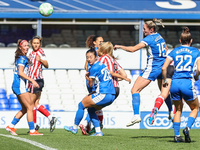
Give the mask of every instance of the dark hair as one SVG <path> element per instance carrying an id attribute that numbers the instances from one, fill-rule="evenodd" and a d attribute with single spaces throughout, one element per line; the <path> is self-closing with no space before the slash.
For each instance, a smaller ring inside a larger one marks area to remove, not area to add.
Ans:
<path id="1" fill-rule="evenodd" d="M 27 41 L 25 40 L 19 39 L 17 43 L 17 50 L 15 52 L 15 59 L 14 63 L 16 63 L 17 59 L 21 56 L 23 56 L 27 57 L 29 64 L 31 63 L 30 59 L 25 55 L 23 53 L 20 48 L 23 42 Z"/>
<path id="2" fill-rule="evenodd" d="M 87 38 L 86 43 L 86 47 L 90 48 L 94 48 L 92 49 L 96 48 L 94 47 L 94 43 L 93 42 L 97 40 L 98 37 L 102 37 L 100 36 L 95 35 L 91 35 Z"/>
<path id="3" fill-rule="evenodd" d="M 88 53 L 92 53 L 96 56 L 95 57 L 97 56 L 97 52 L 92 48 L 88 49 L 90 50 L 87 50 L 86 54 Z"/>
<path id="4" fill-rule="evenodd" d="M 188 27 L 184 27 L 183 32 L 182 32 L 180 37 L 181 43 L 182 45 L 187 44 L 189 44 L 192 38 L 190 31 L 189 33 L 189 28 Z"/>
<path id="5" fill-rule="evenodd" d="M 31 45 L 32 47 L 32 43 L 34 39 L 38 39 L 40 42 L 40 46 L 42 46 L 42 37 L 38 36 L 34 36 L 29 42 Z"/>
<path id="6" fill-rule="evenodd" d="M 161 19 L 159 20 L 155 18 L 151 21 L 146 21 L 145 23 L 148 27 L 149 29 L 153 28 L 156 33 L 158 31 L 158 27 L 157 27 L 156 23 L 160 23 L 164 29 L 165 26 L 162 24 L 162 20 Z"/>

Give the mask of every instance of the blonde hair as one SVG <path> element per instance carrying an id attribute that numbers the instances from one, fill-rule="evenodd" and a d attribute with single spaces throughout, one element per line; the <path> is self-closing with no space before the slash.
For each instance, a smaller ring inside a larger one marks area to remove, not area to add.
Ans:
<path id="1" fill-rule="evenodd" d="M 159 20 L 155 18 L 151 21 L 146 21 L 145 23 L 149 29 L 153 28 L 156 33 L 158 31 L 158 27 L 157 27 L 156 23 L 160 23 L 164 29 L 165 26 L 163 24 L 161 19 L 159 19 Z"/>
<path id="2" fill-rule="evenodd" d="M 113 59 L 117 59 L 118 58 L 114 56 L 113 53 L 113 44 L 112 43 L 108 41 L 109 42 L 102 42 L 101 45 L 100 49 L 98 50 L 98 54 L 99 56 L 103 56 L 103 55 L 107 54 L 113 58 Z"/>

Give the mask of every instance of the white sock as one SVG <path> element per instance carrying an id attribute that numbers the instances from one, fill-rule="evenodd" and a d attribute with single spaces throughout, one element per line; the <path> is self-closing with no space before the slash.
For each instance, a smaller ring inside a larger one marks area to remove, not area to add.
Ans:
<path id="1" fill-rule="evenodd" d="M 139 114 L 137 114 L 133 116 L 137 117 L 141 117 L 140 116 Z"/>
<path id="2" fill-rule="evenodd" d="M 74 124 L 73 127 L 73 129 L 78 129 L 78 125 Z"/>
<path id="3" fill-rule="evenodd" d="M 12 124 L 9 125 L 10 128 L 14 128 L 16 126 Z"/>
<path id="4" fill-rule="evenodd" d="M 98 132 L 102 132 L 101 131 L 100 127 L 96 127 L 95 129 L 96 133 Z"/>
<path id="5" fill-rule="evenodd" d="M 86 127 L 88 123 L 87 124 L 87 120 L 84 120 L 82 123 L 83 126 Z"/>
<path id="6" fill-rule="evenodd" d="M 52 119 L 52 115 L 49 115 L 48 118 L 50 122 Z"/>
<path id="7" fill-rule="evenodd" d="M 32 133 L 36 132 L 35 131 L 35 129 L 29 131 Z"/>

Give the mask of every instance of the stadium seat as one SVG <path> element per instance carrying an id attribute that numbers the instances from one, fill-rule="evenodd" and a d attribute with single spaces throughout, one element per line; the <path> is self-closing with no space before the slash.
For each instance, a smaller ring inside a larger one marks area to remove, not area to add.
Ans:
<path id="1" fill-rule="evenodd" d="M 17 98 L 10 98 L 9 101 L 10 106 L 12 104 L 20 104 Z"/>
<path id="2" fill-rule="evenodd" d="M 2 88 L 0 88 L 0 94 L 6 94 L 6 90 Z"/>
<path id="3" fill-rule="evenodd" d="M 200 46 L 200 43 L 195 43 L 191 45 L 193 46 L 192 47 L 198 48 L 199 50 Z"/>
<path id="4" fill-rule="evenodd" d="M 7 99 L 7 94 L 3 93 L 0 93 L 0 99 Z"/>
<path id="5" fill-rule="evenodd" d="M 9 104 L 3 103 L 0 102 L 0 111 L 8 111 L 9 109 Z"/>
<path id="6" fill-rule="evenodd" d="M 17 47 L 17 43 L 10 43 L 6 46 L 9 47 Z"/>
<path id="7" fill-rule="evenodd" d="M 166 44 L 169 49 L 172 49 L 173 47 L 174 46 L 170 44 Z"/>
<path id="8" fill-rule="evenodd" d="M 7 98 L 3 99 L 0 99 L 0 103 L 5 104 L 9 104 L 9 102 Z"/>
<path id="9" fill-rule="evenodd" d="M 57 45 L 53 44 L 49 44 L 45 45 L 45 48 L 57 48 Z"/>
<path id="10" fill-rule="evenodd" d="M 71 46 L 67 44 L 62 44 L 58 47 L 61 48 L 70 48 Z"/>
<path id="11" fill-rule="evenodd" d="M 10 110 L 21 110 L 22 108 L 20 104 L 10 104 Z"/>
<path id="12" fill-rule="evenodd" d="M 1 42 L 0 43 L 0 47 L 5 47 L 5 44 Z"/>
<path id="13" fill-rule="evenodd" d="M 139 75 L 142 71 L 143 70 L 131 70 L 131 75 Z"/>

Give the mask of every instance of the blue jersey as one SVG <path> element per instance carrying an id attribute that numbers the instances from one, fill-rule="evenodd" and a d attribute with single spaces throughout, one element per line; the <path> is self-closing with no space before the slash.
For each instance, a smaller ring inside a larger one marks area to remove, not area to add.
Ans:
<path id="1" fill-rule="evenodd" d="M 89 78 L 94 78 L 97 82 L 97 93 L 108 94 L 116 94 L 115 89 L 112 82 L 112 78 L 110 73 L 107 67 L 102 63 L 98 61 L 90 67 L 88 71 L 89 71 Z"/>
<path id="2" fill-rule="evenodd" d="M 158 68 L 162 68 L 163 65 L 165 61 L 166 57 L 165 41 L 159 33 L 155 33 L 150 35 L 149 35 L 144 38 L 141 42 L 145 44 L 147 47 L 147 68 L 151 68 L 151 70 L 158 69 Z"/>
<path id="3" fill-rule="evenodd" d="M 194 68 L 195 65 L 197 60 L 200 59 L 200 53 L 198 49 L 196 48 L 182 45 L 182 46 L 176 48 L 167 56 L 169 59 L 174 61 L 175 71 L 172 79 L 186 79 L 193 78 Z"/>
<path id="4" fill-rule="evenodd" d="M 92 87 L 89 87 L 88 82 L 88 80 L 86 80 L 86 85 L 89 93 L 91 93 L 91 92 L 96 90 L 97 86 L 96 82 L 94 82 Z M 89 63 L 87 63 L 87 67 L 89 70 L 90 66 Z M 98 47 L 95 47 L 95 51 L 99 50 L 98 49 Z"/>
<path id="5" fill-rule="evenodd" d="M 26 83 L 28 81 L 20 76 L 19 75 L 19 69 L 18 71 L 19 66 L 24 66 L 24 68 L 23 72 L 26 74 L 28 74 L 28 60 L 26 56 L 21 56 L 16 60 L 14 74 L 14 78 L 12 86 L 12 88 L 15 94 L 19 95 L 19 94 L 27 92 Z"/>

